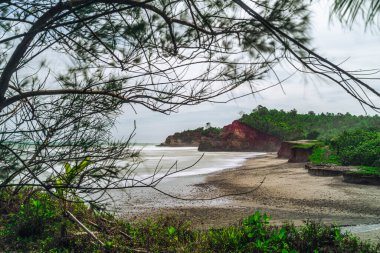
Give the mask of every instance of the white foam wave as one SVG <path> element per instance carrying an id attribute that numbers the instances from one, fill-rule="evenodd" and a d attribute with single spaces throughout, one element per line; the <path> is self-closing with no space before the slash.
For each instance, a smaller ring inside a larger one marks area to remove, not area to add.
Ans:
<path id="1" fill-rule="evenodd" d="M 144 147 L 141 154 L 143 162 L 135 172 L 137 177 L 141 179 L 151 176 L 158 167 L 159 170 L 155 178 L 162 176 L 169 171 L 180 171 L 168 176 L 171 177 L 178 177 L 200 175 L 213 173 L 225 169 L 241 166 L 247 158 L 248 158 L 264 154 L 266 153 L 250 152 L 209 152 L 205 153 L 199 152 L 196 147 L 164 147 L 149 145 Z M 187 168 L 186 171 L 182 169 Z"/>

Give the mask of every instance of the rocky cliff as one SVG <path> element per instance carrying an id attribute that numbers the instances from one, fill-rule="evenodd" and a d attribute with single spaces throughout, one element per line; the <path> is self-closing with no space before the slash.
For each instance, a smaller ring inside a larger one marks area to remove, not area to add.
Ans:
<path id="1" fill-rule="evenodd" d="M 178 147 L 189 146 L 198 147 L 200 143 L 202 134 L 200 130 L 196 129 L 197 130 L 188 130 L 180 133 L 176 133 L 167 137 L 164 143 L 161 143 L 160 146 L 165 146 Z"/>
<path id="2" fill-rule="evenodd" d="M 291 150 L 293 146 L 297 144 L 296 142 L 290 141 L 284 141 L 283 143 L 282 141 L 280 148 L 277 153 L 278 158 L 285 158 L 289 159 L 291 156 Z"/>
<path id="3" fill-rule="evenodd" d="M 307 162 L 309 161 L 309 157 L 312 153 L 313 148 L 292 148 L 291 156 L 288 161 L 290 163 L 294 163 Z"/>
<path id="4" fill-rule="evenodd" d="M 279 158 L 285 158 L 289 159 L 288 162 L 307 162 L 309 157 L 312 153 L 314 147 L 314 143 L 313 141 L 305 140 L 301 140 L 297 141 L 285 141 L 281 143 L 281 146 L 277 154 Z"/>
<path id="5" fill-rule="evenodd" d="M 274 136 L 265 133 L 250 127 L 236 120 L 229 125 L 225 126 L 220 134 L 216 136 L 211 137 L 202 137 L 199 146 L 198 150 L 201 151 L 255 151 L 270 152 L 277 151 L 281 144 L 281 140 Z"/>

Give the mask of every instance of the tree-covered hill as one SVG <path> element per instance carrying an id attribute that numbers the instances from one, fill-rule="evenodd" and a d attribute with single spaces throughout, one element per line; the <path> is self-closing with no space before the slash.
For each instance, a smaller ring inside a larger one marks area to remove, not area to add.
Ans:
<path id="1" fill-rule="evenodd" d="M 323 113 L 317 114 L 311 111 L 306 114 L 298 114 L 296 110 L 294 109 L 288 112 L 283 110 L 269 109 L 263 106 L 259 106 L 249 114 L 244 114 L 240 119 L 241 122 L 269 134 L 277 136 L 284 140 L 309 139 L 329 139 L 345 131 L 356 130 L 356 129 L 380 131 L 380 116 L 377 115 L 373 116 L 361 116 L 352 115 L 348 113 L 344 114 Z"/>

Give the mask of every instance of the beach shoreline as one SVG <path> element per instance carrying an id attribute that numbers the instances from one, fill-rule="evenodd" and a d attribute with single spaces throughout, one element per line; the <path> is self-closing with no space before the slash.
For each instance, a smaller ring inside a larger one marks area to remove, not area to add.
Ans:
<path id="1" fill-rule="evenodd" d="M 343 226 L 363 224 L 380 224 L 380 187 L 376 186 L 348 184 L 342 181 L 341 176 L 329 177 L 319 177 L 310 175 L 304 168 L 304 163 L 287 163 L 287 159 L 278 159 L 274 153 L 264 155 L 247 159 L 243 166 L 231 169 L 227 169 L 200 177 L 182 178 L 165 184 L 164 190 L 175 190 L 182 196 L 188 196 L 194 198 L 209 198 L 222 195 L 237 194 L 232 196 L 222 198 L 211 201 L 182 201 L 168 198 L 168 200 L 155 205 L 135 206 L 128 213 L 124 212 L 123 217 L 130 218 L 140 218 L 153 217 L 159 215 L 175 215 L 192 222 L 192 226 L 198 228 L 221 227 L 237 223 L 257 210 L 268 213 L 272 217 L 271 224 L 282 224 L 288 222 L 292 222 L 299 226 L 306 220 L 312 220 L 330 224 L 335 224 Z M 365 234 L 364 239 L 380 239 L 380 229 Z M 259 188 L 248 194 L 238 194 L 257 188 L 260 184 Z M 152 195 L 152 204 L 158 198 Z"/>

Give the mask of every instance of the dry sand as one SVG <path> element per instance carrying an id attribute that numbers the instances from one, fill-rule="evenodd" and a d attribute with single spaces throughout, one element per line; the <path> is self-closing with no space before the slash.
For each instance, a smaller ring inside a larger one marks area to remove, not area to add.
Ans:
<path id="1" fill-rule="evenodd" d="M 309 175 L 303 163 L 289 163 L 284 159 L 278 159 L 275 154 L 270 154 L 247 160 L 243 167 L 226 170 L 207 176 L 202 183 L 194 184 L 189 188 L 193 197 L 203 197 L 228 194 L 234 194 L 249 191 L 261 184 L 258 189 L 248 194 L 237 195 L 223 198 L 218 202 L 210 202 L 204 201 L 200 204 L 195 204 L 191 202 L 182 202 L 178 205 L 171 207 L 160 205 L 153 207 L 145 208 L 144 217 L 148 214 L 153 216 L 159 214 L 175 214 L 192 221 L 193 226 L 200 228 L 212 226 L 217 227 L 234 224 L 258 210 L 269 213 L 272 218 L 272 223 L 279 224 L 289 221 L 299 224 L 308 219 L 341 225 L 374 224 L 380 224 L 380 186 L 359 185 L 344 183 L 341 176 L 329 177 L 320 177 Z M 369 232 L 357 234 L 365 239 L 380 240 L 380 230 L 376 229 Z M 183 182 L 176 181 L 173 187 L 178 190 Z M 139 214 L 143 213 L 140 205 Z"/>

